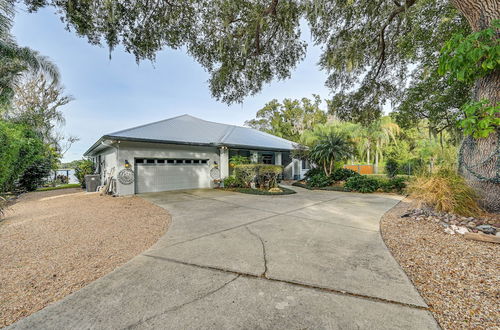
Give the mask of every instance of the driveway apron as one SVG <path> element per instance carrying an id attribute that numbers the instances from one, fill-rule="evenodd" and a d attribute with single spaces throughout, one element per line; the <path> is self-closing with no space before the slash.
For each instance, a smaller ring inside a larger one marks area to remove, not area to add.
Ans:
<path id="1" fill-rule="evenodd" d="M 60 329 L 77 328 L 105 329 L 154 328 L 182 329 L 199 328 L 221 329 L 231 328 L 260 329 L 439 329 L 425 303 L 387 249 L 380 236 L 379 221 L 382 215 L 400 201 L 401 197 L 391 195 L 312 191 L 294 187 L 298 194 L 278 196 L 250 195 L 217 190 L 194 190 L 143 194 L 143 198 L 168 210 L 172 216 L 172 223 L 167 233 L 150 249 L 113 272 L 75 293 L 35 314 L 12 325 L 13 329 L 43 328 Z"/>

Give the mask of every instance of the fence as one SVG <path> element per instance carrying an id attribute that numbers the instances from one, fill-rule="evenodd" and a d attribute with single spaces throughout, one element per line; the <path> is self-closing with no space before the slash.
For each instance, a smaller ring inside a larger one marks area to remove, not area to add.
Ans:
<path id="1" fill-rule="evenodd" d="M 374 172 L 374 166 L 372 165 L 364 165 L 358 164 L 356 165 L 344 165 L 344 168 L 352 170 L 357 172 L 361 174 L 373 174 Z"/>

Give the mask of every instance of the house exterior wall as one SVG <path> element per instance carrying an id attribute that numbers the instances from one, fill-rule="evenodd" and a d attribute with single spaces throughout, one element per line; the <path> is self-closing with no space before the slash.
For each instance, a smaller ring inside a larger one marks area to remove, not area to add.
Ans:
<path id="1" fill-rule="evenodd" d="M 128 161 L 131 169 L 135 170 L 135 158 L 198 158 L 209 159 L 209 166 L 212 168 L 215 164 L 215 162 L 219 163 L 219 153 L 216 147 L 189 146 L 165 144 L 144 143 L 134 142 L 126 142 L 122 141 L 116 145 L 118 149 L 118 162 L 113 164 L 116 166 L 114 173 L 114 178 L 116 178 L 119 171 L 125 168 L 125 161 Z M 119 195 L 130 195 L 135 194 L 135 183 L 124 185 L 117 181 L 116 184 L 117 189 L 116 193 Z"/>
<path id="2" fill-rule="evenodd" d="M 135 162 L 135 158 L 193 158 L 208 159 L 210 168 L 217 166 L 223 176 L 229 175 L 228 162 L 229 152 L 226 148 L 221 156 L 220 148 L 215 147 L 197 146 L 166 144 L 120 141 L 112 146 L 96 154 L 93 158 L 96 162 L 100 154 L 102 165 L 101 174 L 101 183 L 104 184 L 109 179 L 108 176 L 112 168 L 115 168 L 113 174 L 112 178 L 116 180 L 116 189 L 115 193 L 118 195 L 132 195 L 136 193 L 136 186 L 135 182 L 128 185 L 121 184 L 117 179 L 118 173 L 125 168 L 126 160 L 130 166 L 129 168 L 136 171 Z M 283 164 L 285 168 L 284 178 L 289 179 L 293 178 L 292 171 L 295 174 L 301 170 L 293 170 L 298 164 L 291 159 L 289 153 L 273 152 L 274 158 L 274 162 Z M 211 187 L 214 186 L 211 179 Z"/>

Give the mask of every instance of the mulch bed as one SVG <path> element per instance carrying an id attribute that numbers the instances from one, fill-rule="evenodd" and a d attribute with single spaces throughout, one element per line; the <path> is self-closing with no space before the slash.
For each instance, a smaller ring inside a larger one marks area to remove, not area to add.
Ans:
<path id="1" fill-rule="evenodd" d="M 0 223 L 0 327 L 8 325 L 45 307 L 108 273 L 148 248 L 164 234 L 171 218 L 165 210 L 137 197 L 121 197 L 101 196 L 95 193 L 86 194 L 79 189 L 65 189 L 52 191 L 28 193 L 20 197 L 18 201 L 7 210 L 5 217 Z"/>
<path id="2" fill-rule="evenodd" d="M 500 296 L 500 244 L 467 240 L 461 235 L 450 235 L 445 233 L 443 226 L 435 222 L 426 220 L 416 221 L 408 217 L 400 217 L 410 209 L 415 208 L 417 204 L 406 198 L 395 207 L 386 213 L 381 221 L 381 230 L 385 243 L 416 287 L 429 306 L 430 310 L 443 329 L 500 329 L 500 312 L 499 308 Z"/>

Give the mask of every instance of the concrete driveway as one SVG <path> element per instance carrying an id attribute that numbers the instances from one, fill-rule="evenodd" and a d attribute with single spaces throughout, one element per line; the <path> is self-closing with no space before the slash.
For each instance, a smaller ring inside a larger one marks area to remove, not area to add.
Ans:
<path id="1" fill-rule="evenodd" d="M 194 328 L 301 329 L 434 329 L 438 327 L 424 302 L 384 245 L 379 232 L 379 218 L 398 202 L 400 197 L 385 195 L 314 191 L 295 188 L 298 194 L 281 196 L 259 196 L 212 190 L 199 190 L 145 194 L 141 197 L 171 211 L 173 222 L 167 234 L 153 247 L 115 271 L 74 294 L 15 324 L 11 328 L 49 328 L 53 329 L 84 328 L 129 329 L 136 328 L 189 329 Z"/>

